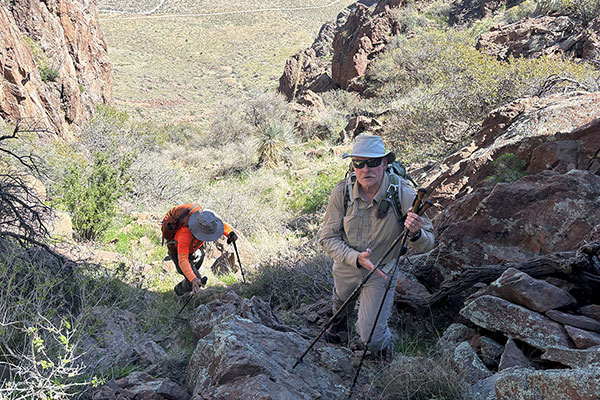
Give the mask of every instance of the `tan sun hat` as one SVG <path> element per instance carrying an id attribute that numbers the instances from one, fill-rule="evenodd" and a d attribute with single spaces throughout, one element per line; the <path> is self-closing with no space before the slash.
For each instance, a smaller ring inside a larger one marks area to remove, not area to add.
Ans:
<path id="1" fill-rule="evenodd" d="M 214 241 L 224 234 L 224 225 L 221 219 L 216 216 L 213 212 L 206 210 L 201 212 L 197 211 L 191 214 L 188 224 L 188 226 L 195 238 L 202 241 Z"/>
<path id="2" fill-rule="evenodd" d="M 386 152 L 382 138 L 380 136 L 372 135 L 359 135 L 355 138 L 355 142 L 351 153 L 345 153 L 342 155 L 342 159 L 350 157 L 382 158 L 383 157 L 388 156 L 388 163 L 391 163 L 395 161 L 396 157 L 395 153 L 391 150 Z"/>

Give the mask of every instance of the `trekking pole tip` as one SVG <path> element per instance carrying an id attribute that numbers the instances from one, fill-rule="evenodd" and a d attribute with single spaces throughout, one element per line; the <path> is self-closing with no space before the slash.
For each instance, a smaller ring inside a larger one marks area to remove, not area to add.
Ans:
<path id="1" fill-rule="evenodd" d="M 302 364 L 302 360 L 299 358 L 297 358 L 295 363 L 292 368 L 292 370 L 296 368 L 296 366 L 300 364 L 301 362 Z"/>

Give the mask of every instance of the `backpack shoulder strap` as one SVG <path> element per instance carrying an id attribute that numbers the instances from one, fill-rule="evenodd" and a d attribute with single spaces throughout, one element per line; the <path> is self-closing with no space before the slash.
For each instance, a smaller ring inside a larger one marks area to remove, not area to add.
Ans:
<path id="1" fill-rule="evenodd" d="M 353 190 L 353 186 L 356 180 L 356 176 L 353 172 L 346 177 L 346 182 L 344 186 L 344 215 L 346 215 L 347 211 L 349 205 L 353 203 L 354 200 L 351 194 Z"/>

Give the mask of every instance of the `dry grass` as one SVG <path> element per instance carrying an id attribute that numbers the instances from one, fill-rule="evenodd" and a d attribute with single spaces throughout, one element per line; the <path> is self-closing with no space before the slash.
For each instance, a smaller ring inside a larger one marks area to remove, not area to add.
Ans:
<path id="1" fill-rule="evenodd" d="M 227 98 L 244 97 L 252 90 L 272 90 L 276 88 L 286 60 L 289 56 L 311 44 L 323 23 L 333 20 L 342 9 L 354 1 L 343 0 L 327 8 L 290 11 L 266 11 L 243 14 L 184 17 L 179 14 L 195 14 L 225 11 L 326 5 L 331 2 L 326 0 L 310 0 L 247 2 L 236 0 L 227 0 L 218 4 L 203 2 L 168 1 L 156 12 L 162 15 L 142 16 L 101 13 L 100 23 L 106 36 L 115 75 L 114 95 L 116 106 L 135 116 L 160 122 L 206 122 L 216 104 Z M 100 9 L 111 8 L 129 11 L 148 11 L 156 2 L 134 4 L 116 1 L 100 2 Z"/>

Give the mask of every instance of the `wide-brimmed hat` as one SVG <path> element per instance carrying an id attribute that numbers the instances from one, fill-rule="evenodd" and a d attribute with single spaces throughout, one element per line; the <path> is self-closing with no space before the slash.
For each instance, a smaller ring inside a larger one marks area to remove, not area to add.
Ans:
<path id="1" fill-rule="evenodd" d="M 221 219 L 216 216 L 213 212 L 206 210 L 201 212 L 197 211 L 191 214 L 188 224 L 188 226 L 195 238 L 202 241 L 216 241 L 224 232 L 224 225 Z"/>
<path id="2" fill-rule="evenodd" d="M 345 153 L 342 155 L 342 159 L 350 157 L 356 157 L 379 158 L 388 156 L 388 163 L 392 163 L 397 158 L 394 152 L 385 150 L 383 141 L 380 136 L 372 135 L 359 135 L 355 138 L 355 142 L 351 153 Z"/>

